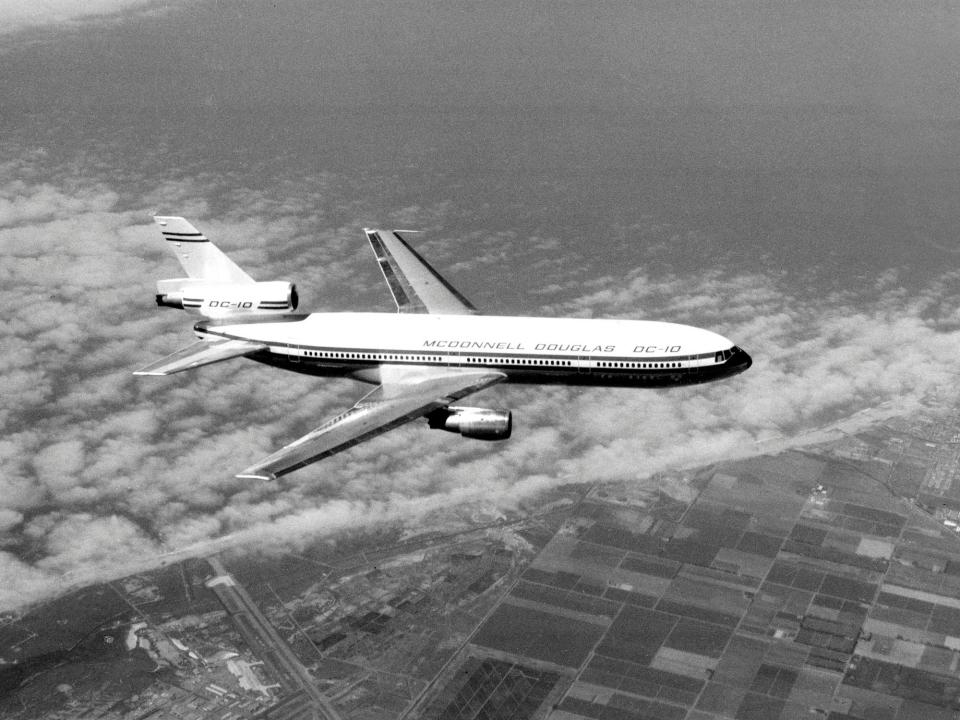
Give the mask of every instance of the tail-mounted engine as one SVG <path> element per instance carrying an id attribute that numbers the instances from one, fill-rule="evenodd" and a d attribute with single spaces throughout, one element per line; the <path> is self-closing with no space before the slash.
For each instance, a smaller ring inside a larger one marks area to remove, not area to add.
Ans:
<path id="1" fill-rule="evenodd" d="M 459 407 L 452 406 L 439 409 L 427 415 L 428 424 L 430 428 L 459 433 L 464 437 L 483 440 L 502 440 L 510 437 L 512 430 L 512 415 L 511 411 L 469 407 Z"/>
<path id="2" fill-rule="evenodd" d="M 245 283 L 222 283 L 189 278 L 158 280 L 156 300 L 158 306 L 195 311 L 207 317 L 222 317 L 241 314 L 271 314 L 292 312 L 297 308 L 299 300 L 295 284 L 284 281 L 272 281 Z"/>

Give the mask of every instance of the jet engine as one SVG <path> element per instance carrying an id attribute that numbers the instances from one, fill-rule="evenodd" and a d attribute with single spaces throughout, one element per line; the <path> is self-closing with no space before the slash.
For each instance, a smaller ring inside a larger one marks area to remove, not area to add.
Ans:
<path id="1" fill-rule="evenodd" d="M 289 313 L 297 308 L 299 300 L 295 284 L 284 281 L 271 281 L 248 283 L 221 283 L 189 278 L 158 280 L 156 302 L 160 306 L 194 311 L 208 317 L 223 317 L 240 314 L 264 314 Z"/>
<path id="2" fill-rule="evenodd" d="M 496 410 L 483 408 L 451 406 L 434 411 L 427 416 L 428 423 L 430 428 L 459 433 L 464 437 L 483 440 L 502 440 L 510 437 L 512 430 L 512 412 L 505 410 Z"/>

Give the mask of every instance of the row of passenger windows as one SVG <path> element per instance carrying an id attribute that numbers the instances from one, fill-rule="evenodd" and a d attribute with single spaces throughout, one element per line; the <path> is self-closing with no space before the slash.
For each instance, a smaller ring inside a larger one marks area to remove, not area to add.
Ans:
<path id="1" fill-rule="evenodd" d="M 362 353 L 328 352 L 305 350 L 304 355 L 311 357 L 318 357 L 338 359 L 365 359 L 382 361 L 385 360 L 401 360 L 425 362 L 441 362 L 441 356 L 415 355 L 405 355 Z"/>
<path id="2" fill-rule="evenodd" d="M 336 359 L 351 359 L 385 361 L 441 362 L 443 358 L 439 356 L 429 355 L 405 355 L 370 353 L 326 352 L 321 351 L 305 350 L 304 354 L 309 357 L 316 357 Z M 462 362 L 478 364 L 504 364 L 550 366 L 572 366 L 573 362 L 569 360 L 546 359 L 538 360 L 506 357 L 494 358 L 467 357 L 462 358 Z M 599 361 L 596 367 L 638 369 L 677 368 L 681 367 L 681 363 L 617 362 Z"/>
<path id="3" fill-rule="evenodd" d="M 444 359 L 440 356 L 428 355 L 405 355 L 364 353 L 327 352 L 321 351 L 305 350 L 304 355 L 310 357 L 316 357 L 336 359 L 354 359 L 384 361 L 394 360 L 401 361 L 440 362 Z M 563 366 L 572 366 L 572 361 L 548 359 L 537 361 L 520 358 L 486 358 L 468 357 L 462 358 L 462 362 L 473 363 L 487 363 Z"/>
<path id="4" fill-rule="evenodd" d="M 548 359 L 538 360 L 519 358 L 486 358 L 468 357 L 463 360 L 468 363 L 489 364 L 502 364 L 552 366 L 571 366 L 573 361 Z"/>
<path id="5" fill-rule="evenodd" d="M 677 368 L 681 367 L 681 363 L 677 362 L 664 363 L 630 362 L 599 362 L 598 367 L 604 367 L 641 369 L 664 368 Z"/>

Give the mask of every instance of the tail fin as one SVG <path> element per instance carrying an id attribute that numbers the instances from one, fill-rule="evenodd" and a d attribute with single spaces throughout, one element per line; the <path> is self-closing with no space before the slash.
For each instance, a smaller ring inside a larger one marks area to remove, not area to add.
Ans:
<path id="1" fill-rule="evenodd" d="M 298 298 L 296 287 L 288 281 L 256 282 L 221 251 L 203 234 L 182 217 L 158 216 L 154 217 L 165 239 L 189 277 L 158 280 L 155 299 L 158 306 L 195 311 L 207 317 L 221 318 L 239 315 L 261 315 L 289 313 L 297 308 Z"/>
<path id="2" fill-rule="evenodd" d="M 254 283 L 255 281 L 220 250 L 202 233 L 183 217 L 163 216 L 155 216 L 154 221 L 160 226 L 162 235 L 178 259 L 189 277 L 212 282 L 235 283 Z"/>

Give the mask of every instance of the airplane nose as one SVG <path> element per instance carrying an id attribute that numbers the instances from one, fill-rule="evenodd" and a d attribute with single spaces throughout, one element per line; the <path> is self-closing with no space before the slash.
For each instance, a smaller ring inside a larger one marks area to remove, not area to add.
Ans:
<path id="1" fill-rule="evenodd" d="M 741 349 L 737 348 L 733 359 L 733 363 L 737 372 L 744 372 L 752 366 L 752 359 L 748 353 Z"/>

